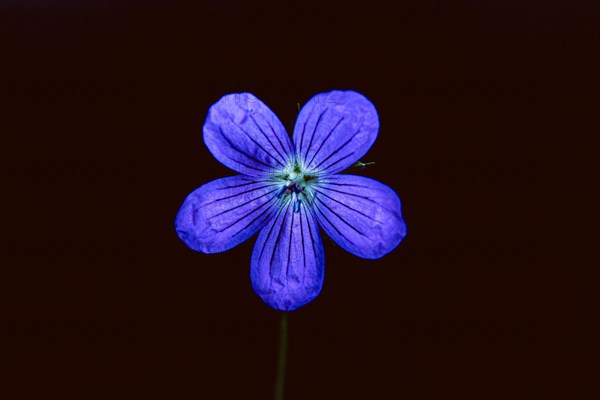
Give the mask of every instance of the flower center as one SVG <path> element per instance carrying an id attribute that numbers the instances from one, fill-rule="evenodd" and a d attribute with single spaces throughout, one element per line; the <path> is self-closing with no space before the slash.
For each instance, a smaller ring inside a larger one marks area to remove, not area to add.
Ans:
<path id="1" fill-rule="evenodd" d="M 278 192 L 276 197 L 283 199 L 283 204 L 288 204 L 289 201 L 294 201 L 294 211 L 298 212 L 303 201 L 309 205 L 314 195 L 311 188 L 316 182 L 317 177 L 316 175 L 304 170 L 298 162 L 294 162 L 282 171 L 277 177 L 280 182 L 282 182 L 282 186 Z"/>

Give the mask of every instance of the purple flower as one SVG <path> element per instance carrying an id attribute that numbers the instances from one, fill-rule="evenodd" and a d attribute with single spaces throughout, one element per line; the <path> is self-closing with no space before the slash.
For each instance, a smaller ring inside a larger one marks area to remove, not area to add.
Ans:
<path id="1" fill-rule="evenodd" d="M 391 188 L 375 180 L 361 176 L 337 174 L 354 164 L 364 155 L 375 141 L 379 127 L 378 115 L 373 104 L 361 94 L 353 91 L 333 91 L 314 96 L 301 110 L 296 122 L 292 140 L 275 114 L 253 95 L 246 93 L 226 95 L 210 108 L 203 130 L 205 144 L 217 160 L 240 174 L 212 181 L 193 191 L 185 200 L 175 219 L 176 233 L 191 249 L 205 253 L 216 253 L 228 250 L 259 232 L 251 258 L 251 280 L 255 292 L 272 308 L 287 311 L 296 309 L 313 300 L 321 292 L 324 276 L 324 252 L 319 226 L 341 247 L 354 255 L 368 259 L 380 258 L 395 248 L 406 235 L 406 226 L 402 218 L 400 199 Z"/>

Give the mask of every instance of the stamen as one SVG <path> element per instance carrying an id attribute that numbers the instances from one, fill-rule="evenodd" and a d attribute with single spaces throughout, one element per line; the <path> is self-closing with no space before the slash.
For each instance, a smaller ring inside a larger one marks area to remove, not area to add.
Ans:
<path id="1" fill-rule="evenodd" d="M 300 206 L 301 202 L 300 198 L 297 198 L 297 199 L 294 205 L 294 213 L 298 213 L 300 209 Z"/>
<path id="2" fill-rule="evenodd" d="M 278 198 L 281 198 L 288 187 L 285 185 L 283 186 L 282 186 L 276 194 L 277 199 Z"/>

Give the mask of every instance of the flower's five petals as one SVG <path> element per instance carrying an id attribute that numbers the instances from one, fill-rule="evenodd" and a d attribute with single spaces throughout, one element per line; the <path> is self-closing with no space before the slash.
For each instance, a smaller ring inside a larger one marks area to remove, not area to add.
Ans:
<path id="1" fill-rule="evenodd" d="M 369 149 L 376 139 L 379 127 L 379 119 L 374 105 L 364 96 L 354 91 L 331 91 L 331 92 L 319 94 L 310 99 L 300 112 L 294 128 L 293 140 L 297 151 L 300 155 L 306 168 L 330 173 L 334 173 L 344 170 L 360 159 Z"/>
<path id="2" fill-rule="evenodd" d="M 395 248 L 406 235 L 406 225 L 402 217 L 400 199 L 392 189 L 382 183 L 366 177 L 349 175 L 335 175 L 325 178 L 315 190 L 314 203 L 315 213 L 324 231 L 341 247 L 351 253 L 360 257 L 370 259 L 380 258 Z"/>
<path id="3" fill-rule="evenodd" d="M 287 205 L 282 205 L 276 215 L 265 228 L 261 231 L 255 244 L 251 260 L 251 279 L 254 290 L 268 305 L 277 310 L 289 311 L 294 310 L 313 300 L 320 292 L 323 284 L 324 274 L 324 251 L 317 223 L 310 211 L 303 205 L 294 211 L 294 204 L 291 200 Z"/>
<path id="4" fill-rule="evenodd" d="M 210 152 L 223 164 L 236 171 L 249 176 L 266 176 L 274 169 L 284 168 L 288 164 L 289 156 L 293 154 L 291 142 L 282 124 L 273 112 L 261 101 L 251 94 L 247 93 L 237 93 L 224 96 L 210 108 L 203 130 L 204 141 Z"/>
<path id="5" fill-rule="evenodd" d="M 239 175 L 215 180 L 200 187 L 191 193 L 185 200 L 176 217 L 175 224 L 177 234 L 191 249 L 205 253 L 215 253 L 227 250 L 246 240 L 253 235 L 273 216 L 276 196 L 279 187 L 247 177 Z"/>

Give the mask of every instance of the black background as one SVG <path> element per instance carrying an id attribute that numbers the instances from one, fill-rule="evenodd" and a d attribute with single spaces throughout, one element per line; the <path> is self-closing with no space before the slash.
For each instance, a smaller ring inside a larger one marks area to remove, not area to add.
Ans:
<path id="1" fill-rule="evenodd" d="M 282 5 L 235 1 L 173 1 L 1 2 L 0 47 L 2 51 L 2 171 L 3 177 L 2 308 L 3 373 L 5 398 L 94 398 L 271 398 L 275 376 L 278 316 L 253 293 L 248 277 L 253 239 L 224 254 L 206 255 L 189 251 L 174 233 L 173 219 L 186 194 L 207 181 L 233 174 L 212 157 L 202 142 L 201 130 L 208 108 L 224 94 L 248 90 L 269 105 L 289 128 L 298 110 L 313 94 L 333 89 L 352 89 L 363 93 L 376 105 L 382 123 L 378 139 L 364 160 L 377 162 L 362 172 L 393 187 L 402 199 L 409 235 L 394 252 L 377 262 L 357 259 L 326 240 L 326 276 L 323 291 L 315 301 L 291 314 L 286 399 L 373 398 L 423 399 L 446 398 L 579 398 L 594 378 L 585 363 L 591 356 L 580 335 L 593 319 L 579 307 L 589 298 L 582 277 L 572 273 L 578 258 L 566 251 L 564 241 L 575 229 L 577 207 L 565 208 L 564 199 L 579 199 L 577 178 L 565 166 L 591 161 L 573 151 L 574 136 L 593 131 L 582 116 L 596 109 L 593 75 L 599 45 L 599 8 L 595 2 L 462 2 L 400 1 L 393 5 L 294 2 Z"/>

